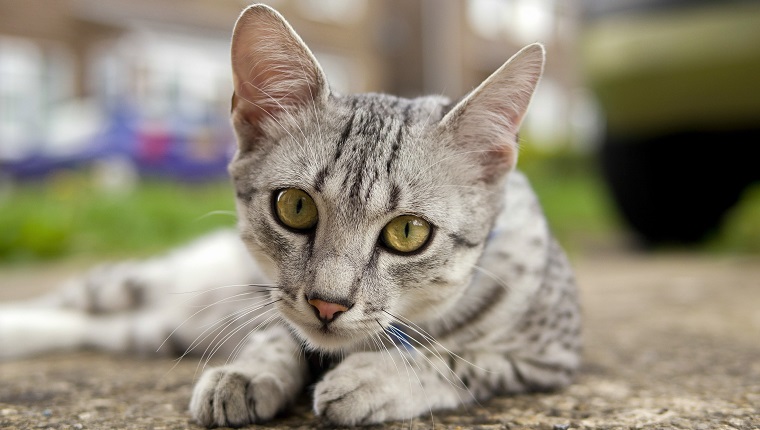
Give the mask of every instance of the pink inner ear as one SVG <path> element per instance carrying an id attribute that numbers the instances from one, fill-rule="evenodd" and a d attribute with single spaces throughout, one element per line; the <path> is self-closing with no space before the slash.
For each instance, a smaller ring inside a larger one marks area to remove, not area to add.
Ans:
<path id="1" fill-rule="evenodd" d="M 476 94 L 465 108 L 456 126 L 456 138 L 458 143 L 473 154 L 481 168 L 483 181 L 489 183 L 496 181 L 514 167 L 517 157 L 517 129 L 514 122 L 517 117 L 515 110 L 511 108 L 508 100 L 499 99 L 490 94 Z"/>
<path id="2" fill-rule="evenodd" d="M 453 126 L 456 134 L 456 141 L 460 148 L 473 153 L 482 170 L 482 179 L 486 182 L 496 182 L 515 166 L 517 159 L 517 136 L 519 128 L 543 68 L 543 48 L 539 45 L 530 45 L 517 54 L 479 86 L 444 118 L 445 123 Z"/>
<path id="3" fill-rule="evenodd" d="M 235 94 L 233 101 L 233 114 L 237 113 L 238 118 L 257 127 L 265 120 L 278 117 L 284 111 L 291 112 L 314 103 L 317 97 L 325 91 L 325 82 L 320 68 L 308 49 L 279 14 L 267 7 L 258 5 L 248 8 L 238 21 L 233 35 L 232 46 L 232 60 Z"/>

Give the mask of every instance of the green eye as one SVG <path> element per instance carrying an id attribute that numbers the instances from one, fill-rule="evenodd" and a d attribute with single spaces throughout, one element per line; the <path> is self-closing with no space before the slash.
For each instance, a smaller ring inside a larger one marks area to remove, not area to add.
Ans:
<path id="1" fill-rule="evenodd" d="M 318 215 L 317 208 L 312 198 L 305 192 L 299 189 L 293 188 L 289 188 L 278 192 L 275 204 L 276 214 L 280 221 L 288 227 L 298 230 L 308 230 L 315 226 L 318 220 Z"/>
<path id="2" fill-rule="evenodd" d="M 410 215 L 402 215 L 392 220 L 383 228 L 381 237 L 384 244 L 391 249 L 404 253 L 412 252 L 422 247 L 427 241 L 430 235 L 430 224 L 426 221 L 418 217 Z"/>

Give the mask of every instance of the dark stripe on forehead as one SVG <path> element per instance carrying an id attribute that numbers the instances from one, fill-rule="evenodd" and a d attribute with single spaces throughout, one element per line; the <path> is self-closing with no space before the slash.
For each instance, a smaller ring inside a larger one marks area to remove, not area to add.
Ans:
<path id="1" fill-rule="evenodd" d="M 353 127 L 354 121 L 356 115 L 355 104 L 355 100 L 352 106 L 352 113 L 350 118 L 347 124 L 344 128 L 338 141 L 336 146 L 336 150 L 334 160 L 337 161 L 340 157 L 343 151 L 343 148 L 347 140 L 351 133 Z"/>
<path id="2" fill-rule="evenodd" d="M 389 194 L 388 211 L 389 213 L 397 209 L 400 202 L 401 194 L 401 189 L 398 184 L 394 182 L 391 185 Z"/>
<path id="3" fill-rule="evenodd" d="M 386 172 L 389 176 L 390 174 L 393 162 L 396 160 L 398 152 L 401 142 L 405 125 L 400 125 L 396 134 L 394 142 L 389 155 L 388 159 L 386 163 Z"/>
<path id="4" fill-rule="evenodd" d="M 326 166 L 321 169 L 320 169 L 315 177 L 314 182 L 314 188 L 317 192 L 321 192 L 323 187 L 329 170 L 327 166 Z"/>
<path id="5" fill-rule="evenodd" d="M 356 116 L 354 128 L 355 136 L 351 153 L 351 158 L 348 162 L 345 181 L 346 185 L 349 186 L 349 197 L 356 208 L 360 208 L 371 195 L 379 175 L 377 161 L 381 159 L 384 148 L 392 128 L 397 122 L 392 117 L 373 111 L 373 105 L 368 110 L 364 110 Z"/>
<path id="6" fill-rule="evenodd" d="M 377 169 L 377 167 L 375 167 L 370 178 L 369 183 L 365 192 L 364 198 L 365 202 L 370 200 L 372 193 L 375 187 L 375 185 L 379 177 L 379 173 Z"/>

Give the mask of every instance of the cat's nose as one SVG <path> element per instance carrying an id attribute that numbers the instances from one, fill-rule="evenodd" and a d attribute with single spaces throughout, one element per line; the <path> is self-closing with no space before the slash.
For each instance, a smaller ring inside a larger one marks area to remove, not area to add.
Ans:
<path id="1" fill-rule="evenodd" d="M 348 310 L 350 308 L 342 304 L 329 302 L 317 298 L 308 299 L 308 303 L 315 308 L 315 312 L 323 322 L 330 322 L 339 314 Z"/>

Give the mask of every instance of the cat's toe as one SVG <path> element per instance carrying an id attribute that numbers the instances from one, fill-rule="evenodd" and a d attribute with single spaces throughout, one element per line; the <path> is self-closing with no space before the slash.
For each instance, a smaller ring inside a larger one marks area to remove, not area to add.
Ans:
<path id="1" fill-rule="evenodd" d="M 190 405 L 191 412 L 198 422 L 207 427 L 215 427 L 219 426 L 238 427 L 270 420 L 283 407 L 283 390 L 281 384 L 273 375 L 261 374 L 254 377 L 238 370 L 232 369 L 218 368 L 205 373 L 196 385 Z"/>

